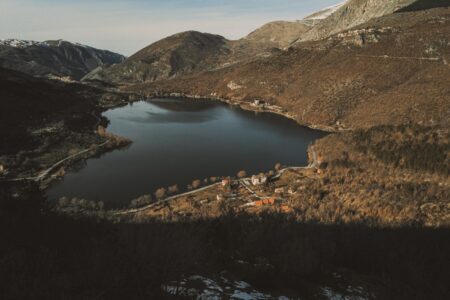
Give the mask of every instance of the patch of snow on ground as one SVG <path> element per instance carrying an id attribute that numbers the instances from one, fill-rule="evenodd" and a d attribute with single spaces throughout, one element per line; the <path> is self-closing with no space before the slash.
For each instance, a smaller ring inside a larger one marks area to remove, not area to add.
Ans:
<path id="1" fill-rule="evenodd" d="M 165 285 L 161 288 L 168 293 L 175 296 L 185 296 L 192 297 L 199 300 L 218 299 L 255 300 L 267 300 L 271 299 L 288 300 L 288 298 L 282 296 L 278 298 L 261 292 L 253 288 L 249 283 L 242 281 L 231 281 L 223 277 L 216 279 L 211 279 L 203 276 L 195 275 L 182 280 L 179 282 L 172 282 L 167 285 Z"/>
<path id="2" fill-rule="evenodd" d="M 360 287 L 353 289 L 351 286 L 347 291 L 351 293 L 359 292 L 355 295 L 356 294 L 350 295 L 344 295 L 328 287 L 324 287 L 326 288 L 322 288 L 322 293 L 327 299 L 332 300 L 367 300 L 370 298 L 367 296 L 363 296 L 364 291 L 362 287 Z"/>

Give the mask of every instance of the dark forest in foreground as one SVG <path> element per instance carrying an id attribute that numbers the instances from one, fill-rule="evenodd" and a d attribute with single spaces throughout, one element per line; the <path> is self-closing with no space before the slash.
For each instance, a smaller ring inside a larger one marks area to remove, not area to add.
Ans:
<path id="1" fill-rule="evenodd" d="M 0 237 L 3 245 L 0 250 L 0 299 L 163 299 L 161 285 L 184 275 L 211 274 L 226 271 L 265 289 L 274 290 L 289 288 L 302 293 L 307 299 L 316 297 L 316 287 L 327 281 L 333 272 L 344 272 L 346 276 L 362 278 L 369 283 L 369 288 L 379 299 L 448 299 L 450 292 L 447 280 L 450 267 L 450 229 L 427 229 L 415 227 L 370 227 L 358 225 L 324 225 L 309 223 L 299 223 L 287 216 L 272 214 L 257 216 L 229 214 L 216 219 L 191 221 L 169 222 L 152 221 L 142 224 L 116 224 L 82 217 L 74 218 L 55 214 L 46 207 L 43 195 L 32 187 L 28 187 L 30 193 L 19 200 L 11 196 L 11 187 L 2 186 L 0 198 Z M 245 265 L 237 264 L 238 260 L 249 262 Z"/>

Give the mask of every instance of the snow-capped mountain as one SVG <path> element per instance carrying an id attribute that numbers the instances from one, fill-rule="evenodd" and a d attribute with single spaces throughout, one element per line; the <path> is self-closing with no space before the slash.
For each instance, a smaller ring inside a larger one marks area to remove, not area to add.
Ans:
<path id="1" fill-rule="evenodd" d="M 16 39 L 4 39 L 0 41 L 0 66 L 11 69 L 23 72 L 34 76 L 69 77 L 76 80 L 80 79 L 88 73 L 97 68 L 102 66 L 116 64 L 122 62 L 126 57 L 106 50 L 101 50 L 88 46 L 63 40 L 51 40 L 42 42 Z"/>

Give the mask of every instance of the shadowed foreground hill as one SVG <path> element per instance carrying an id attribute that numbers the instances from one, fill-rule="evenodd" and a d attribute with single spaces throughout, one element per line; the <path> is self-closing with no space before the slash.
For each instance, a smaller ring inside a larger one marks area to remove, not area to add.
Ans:
<path id="1" fill-rule="evenodd" d="M 227 99 L 245 100 L 262 99 L 282 107 L 293 114 L 298 121 L 305 124 L 334 125 L 338 122 L 345 128 L 361 128 L 384 124 L 399 124 L 411 122 L 433 125 L 439 124 L 449 127 L 450 103 L 450 69 L 448 63 L 450 59 L 450 8 L 439 8 L 414 12 L 397 13 L 370 21 L 363 25 L 316 42 L 305 42 L 273 56 L 234 66 L 174 80 L 132 86 L 127 89 L 149 95 L 155 92 L 177 92 L 208 97 L 215 96 Z"/>
<path id="2" fill-rule="evenodd" d="M 168 222 L 151 221 L 143 224 L 116 224 L 80 217 L 76 219 L 54 214 L 42 204 L 42 194 L 31 186 L 20 198 L 13 198 L 15 186 L 3 186 L 0 190 L 0 238 L 4 246 L 0 248 L 0 299 L 165 299 L 160 285 L 190 275 L 215 275 L 230 276 L 249 282 L 267 292 L 285 294 L 304 299 L 325 299 L 320 288 L 324 286 L 332 286 L 345 296 L 347 284 L 362 286 L 376 299 L 445 299 L 449 297 L 448 279 L 450 244 L 448 229 L 392 228 L 372 228 L 359 225 L 320 225 L 300 223 L 288 216 L 272 215 L 253 216 L 245 215 L 229 215 L 211 220 Z"/>
<path id="3" fill-rule="evenodd" d="M 84 85 L 37 78 L 16 71 L 0 68 L 0 154 L 15 152 L 32 147 L 34 139 L 30 135 L 31 128 L 35 127 L 40 128 L 52 123 L 63 122 L 70 129 L 82 131 L 92 127 L 98 121 L 89 113 L 96 108 L 103 91 Z"/>
<path id="4" fill-rule="evenodd" d="M 96 145 L 106 142 L 105 138 L 96 133 L 95 130 L 99 124 L 106 125 L 108 120 L 100 115 L 104 106 L 117 104 L 127 97 L 115 92 L 107 91 L 101 88 L 93 87 L 77 83 L 67 83 L 57 80 L 51 80 L 33 77 L 23 73 L 0 68 L 0 164 L 7 169 L 6 176 L 15 177 L 33 176 L 72 154 L 80 152 L 84 149 L 99 150 Z M 115 138 L 101 149 L 105 151 L 119 140 Z"/>

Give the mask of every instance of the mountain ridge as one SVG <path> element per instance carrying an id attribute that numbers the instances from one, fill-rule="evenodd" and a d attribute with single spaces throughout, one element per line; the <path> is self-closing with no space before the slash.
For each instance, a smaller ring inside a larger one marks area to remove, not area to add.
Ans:
<path id="1" fill-rule="evenodd" d="M 30 75 L 44 77 L 68 77 L 75 80 L 79 80 L 88 73 L 97 68 L 102 66 L 120 63 L 125 60 L 124 56 L 110 51 L 97 49 L 89 46 L 62 40 L 50 40 L 42 42 L 26 40 L 12 39 L 0 40 L 0 66 L 6 68 L 22 72 Z"/>
<path id="2" fill-rule="evenodd" d="M 145 95 L 174 91 L 186 94 L 248 102 L 259 99 L 280 107 L 293 114 L 300 123 L 349 128 L 365 128 L 382 124 L 401 124 L 405 122 L 419 122 L 423 124 L 448 126 L 448 116 L 450 109 L 448 100 L 450 71 L 447 64 L 450 59 L 450 49 L 445 42 L 450 34 L 450 8 L 438 8 L 429 10 L 393 14 L 372 20 L 364 24 L 322 40 L 305 42 L 271 56 L 220 69 L 158 82 L 125 87 L 128 91 L 141 92 Z M 425 82 L 420 78 L 428 78 Z"/>

